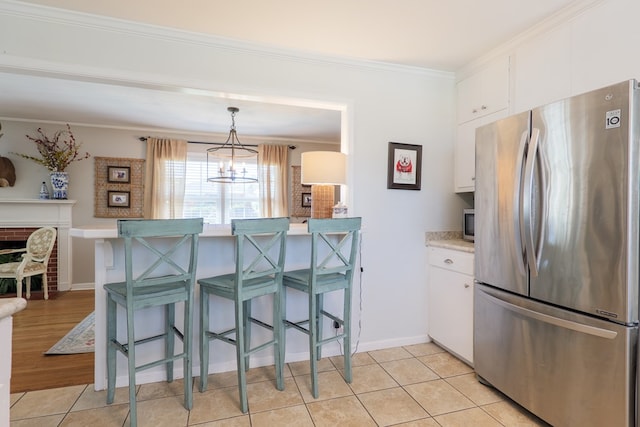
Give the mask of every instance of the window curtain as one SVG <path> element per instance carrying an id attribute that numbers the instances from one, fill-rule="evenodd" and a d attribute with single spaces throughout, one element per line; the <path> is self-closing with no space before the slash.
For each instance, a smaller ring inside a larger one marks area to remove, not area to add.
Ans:
<path id="1" fill-rule="evenodd" d="M 258 147 L 258 170 L 260 205 L 260 213 L 262 217 L 285 217 L 289 216 L 288 201 L 288 146 L 284 145 L 268 145 L 260 144 Z"/>
<path id="2" fill-rule="evenodd" d="M 169 219 L 182 217 L 185 188 L 186 174 L 187 141 L 169 139 L 147 138 L 144 206 L 144 217 L 150 219 Z"/>

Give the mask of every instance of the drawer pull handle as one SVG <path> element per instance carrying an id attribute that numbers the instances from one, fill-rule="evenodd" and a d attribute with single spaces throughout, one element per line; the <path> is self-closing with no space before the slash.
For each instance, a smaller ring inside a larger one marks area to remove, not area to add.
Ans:
<path id="1" fill-rule="evenodd" d="M 465 283 L 464 286 L 464 288 L 468 288 L 471 286 L 467 283 Z"/>
<path id="2" fill-rule="evenodd" d="M 452 260 L 448 258 L 444 260 L 444 263 L 447 264 L 453 264 L 453 260 Z"/>

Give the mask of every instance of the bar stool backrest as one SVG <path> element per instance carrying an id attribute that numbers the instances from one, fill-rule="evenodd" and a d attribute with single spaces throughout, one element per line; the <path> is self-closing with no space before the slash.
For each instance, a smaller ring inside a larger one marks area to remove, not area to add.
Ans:
<path id="1" fill-rule="evenodd" d="M 244 288 L 259 284 L 265 280 L 271 280 L 276 279 L 274 283 L 281 283 L 284 266 L 286 243 L 286 235 L 289 228 L 289 218 L 263 218 L 261 219 L 252 219 L 232 220 L 232 234 L 236 236 L 236 292 L 242 292 Z"/>
<path id="2" fill-rule="evenodd" d="M 330 282 L 329 286 L 336 289 L 341 289 L 351 285 L 356 262 L 361 224 L 361 217 L 334 219 L 308 219 L 308 231 L 312 234 L 311 263 L 309 284 L 312 295 L 318 284 L 322 283 L 326 286 Z M 323 292 L 331 291 L 324 287 Z"/>
<path id="3" fill-rule="evenodd" d="M 118 236 L 124 239 L 125 249 L 125 269 L 127 288 L 127 292 L 132 292 L 134 288 L 162 285 L 170 283 L 184 282 L 190 282 L 192 288 L 195 281 L 195 266 L 197 261 L 198 245 L 198 236 L 204 227 L 202 218 L 187 219 L 137 220 L 118 220 Z M 180 262 L 181 257 L 186 256 L 179 250 L 184 245 L 188 245 L 188 262 Z M 161 247 L 156 239 L 173 237 L 177 238 L 165 244 Z M 148 266 L 140 273 L 133 271 L 135 265 L 143 265 Z M 148 250 L 133 250 L 134 246 Z M 143 259 L 145 262 L 136 262 Z"/>

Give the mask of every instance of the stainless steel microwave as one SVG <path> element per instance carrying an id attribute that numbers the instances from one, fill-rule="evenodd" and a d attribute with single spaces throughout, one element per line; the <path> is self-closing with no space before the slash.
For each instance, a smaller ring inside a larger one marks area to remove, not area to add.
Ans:
<path id="1" fill-rule="evenodd" d="M 463 213 L 462 232 L 464 240 L 474 241 L 475 230 L 474 209 L 464 209 Z"/>

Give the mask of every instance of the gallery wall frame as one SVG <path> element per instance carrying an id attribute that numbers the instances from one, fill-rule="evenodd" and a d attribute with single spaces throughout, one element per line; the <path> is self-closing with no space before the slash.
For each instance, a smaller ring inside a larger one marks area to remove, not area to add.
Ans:
<path id="1" fill-rule="evenodd" d="M 422 145 L 407 144 L 394 142 L 389 142 L 388 149 L 388 164 L 387 189 L 421 190 Z"/>
<path id="2" fill-rule="evenodd" d="M 107 204 L 109 207 L 130 208 L 130 191 L 107 191 Z"/>
<path id="3" fill-rule="evenodd" d="M 107 177 L 108 175 L 107 181 L 111 183 L 130 183 L 130 167 L 126 166 L 108 166 L 107 171 Z"/>
<path id="4" fill-rule="evenodd" d="M 301 193 L 301 207 L 311 207 L 312 198 L 311 197 L 311 193 Z"/>
<path id="5" fill-rule="evenodd" d="M 301 182 L 301 166 L 297 165 L 291 166 L 292 170 L 292 197 L 291 201 L 292 209 L 292 217 L 307 218 L 311 216 L 311 205 L 310 203 L 311 185 L 303 185 Z M 303 194 L 309 194 L 309 201 L 308 205 L 304 203 L 305 201 Z"/>
<path id="6" fill-rule="evenodd" d="M 144 182 L 145 160 L 129 158 L 94 157 L 95 172 L 94 181 L 94 217 L 99 218 L 143 218 Z"/>

